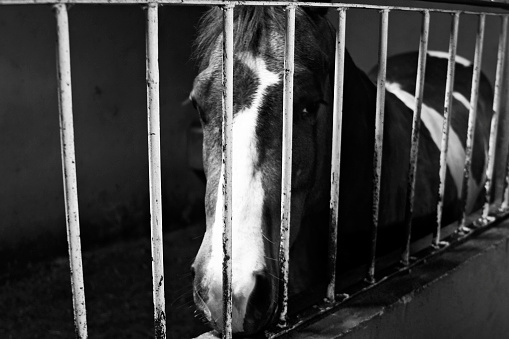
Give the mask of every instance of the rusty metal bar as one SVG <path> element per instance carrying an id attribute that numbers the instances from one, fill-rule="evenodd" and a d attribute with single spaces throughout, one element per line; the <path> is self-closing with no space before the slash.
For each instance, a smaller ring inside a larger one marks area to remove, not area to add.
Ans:
<path id="1" fill-rule="evenodd" d="M 232 145 L 233 139 L 232 135 L 233 115 L 233 69 L 234 61 L 233 24 L 234 4 L 226 4 L 223 9 L 223 70 L 222 74 L 223 90 L 222 100 L 223 104 L 222 139 L 222 161 L 224 168 L 224 172 L 222 191 L 224 204 L 223 205 L 223 262 L 222 266 L 223 274 L 223 328 L 222 339 L 228 339 L 232 338 L 232 207 L 232 163 L 233 159 L 232 152 Z"/>
<path id="2" fill-rule="evenodd" d="M 410 249 L 412 221 L 414 207 L 415 189 L 416 176 L 418 159 L 419 140 L 420 136 L 421 116 L 425 75 L 429 33 L 430 15 L 429 11 L 424 11 L 422 20 L 419 51 L 417 73 L 416 77 L 415 98 L 415 106 L 413 116 L 411 142 L 410 159 L 408 175 L 405 217 L 406 234 L 405 235 L 405 244 L 402 256 L 402 262 L 405 266 L 409 265 Z"/>
<path id="3" fill-rule="evenodd" d="M 333 118 L 332 152 L 331 175 L 330 212 L 330 217 L 329 221 L 330 225 L 329 260 L 329 268 L 330 279 L 327 291 L 327 299 L 331 302 L 335 302 L 336 268 L 338 225 L 339 189 L 341 148 L 342 130 L 343 97 L 344 79 L 345 44 L 346 44 L 345 34 L 346 30 L 346 9 L 342 8 L 338 10 L 339 14 L 339 22 L 336 37 L 336 47 L 335 64 L 334 87 Z"/>
<path id="4" fill-rule="evenodd" d="M 447 75 L 444 105 L 444 114 L 442 130 L 441 150 L 440 157 L 440 168 L 439 173 L 440 181 L 438 194 L 437 213 L 437 227 L 435 236 L 433 240 L 433 246 L 439 246 L 440 242 L 441 228 L 442 222 L 443 204 L 447 166 L 446 160 L 448 148 L 448 142 L 450 125 L 452 102 L 452 97 L 454 82 L 455 65 L 459 20 L 460 14 L 455 12 L 452 16 L 451 29 L 449 41 L 449 54 Z"/>
<path id="5" fill-rule="evenodd" d="M 281 209 L 280 244 L 279 254 L 280 268 L 280 297 L 281 309 L 278 326 L 282 327 L 286 326 L 288 315 L 288 299 L 289 255 L 291 197 L 292 157 L 293 112 L 294 59 L 295 45 L 295 14 L 296 6 L 292 4 L 286 7 L 287 22 L 285 44 L 284 67 L 283 119 L 282 168 Z"/>
<path id="6" fill-rule="evenodd" d="M 132 4 L 147 5 L 150 3 L 157 3 L 163 5 L 195 5 L 200 6 L 205 5 L 216 6 L 223 6 L 229 3 L 233 5 L 246 5 L 246 0 L 237 0 L 229 2 L 228 0 L 0 0 L 0 5 L 4 5 L 65 4 Z M 292 3 L 299 7 L 351 8 L 369 9 L 376 10 L 390 10 L 421 12 L 427 8 L 420 7 L 400 6 L 369 4 L 350 3 L 308 2 L 276 1 L 266 1 L 249 1 L 249 6 L 287 6 Z M 503 3 L 486 2 L 479 9 L 471 7 L 467 10 L 462 10 L 435 8 L 428 8 L 431 12 L 446 13 L 450 14 L 460 12 L 464 14 L 481 14 L 499 16 L 501 11 L 508 9 L 508 5 Z"/>
<path id="7" fill-rule="evenodd" d="M 155 338 L 159 339 L 166 338 L 166 318 L 164 284 L 163 241 L 161 197 L 161 158 L 160 133 L 159 77 L 158 52 L 158 4 L 149 4 L 147 11 L 146 53 L 147 112 L 148 134 L 148 145 L 150 200 L 151 243 L 152 259 L 153 291 Z"/>
<path id="8" fill-rule="evenodd" d="M 471 174 L 471 166 L 477 113 L 477 108 L 482 61 L 482 56 L 484 40 L 485 20 L 485 16 L 481 14 L 478 18 L 478 29 L 476 37 L 476 42 L 474 58 L 472 81 L 471 89 L 469 115 L 465 153 L 464 173 L 463 177 L 461 197 L 461 207 L 462 211 L 458 226 L 460 231 L 468 231 L 465 224 L 467 215 L 467 204 L 469 193 L 469 182 Z"/>
<path id="9" fill-rule="evenodd" d="M 58 66 L 57 71 L 60 127 L 61 149 L 63 173 L 63 181 L 65 200 L 66 222 L 69 258 L 70 264 L 75 330 L 77 338 L 84 339 L 88 337 L 87 328 L 85 298 L 80 235 L 79 212 L 74 137 L 72 97 L 70 45 L 67 5 L 59 4 L 54 6 L 57 25 L 57 46 Z"/>
<path id="10" fill-rule="evenodd" d="M 499 112 L 502 106 L 501 98 L 499 93 L 504 85 L 503 76 L 507 62 L 506 56 L 507 48 L 507 35 L 509 16 L 501 16 L 502 22 L 500 36 L 499 34 L 498 48 L 497 71 L 495 85 L 495 97 L 493 103 L 493 112 Z M 500 207 L 501 211 L 506 211 L 509 207 L 509 152 L 506 157 L 506 164 L 502 197 L 502 203 Z M 509 120 L 508 114 L 506 111 L 506 120 Z M 498 115 L 496 120 L 499 120 Z"/>
<path id="11" fill-rule="evenodd" d="M 376 110 L 375 127 L 375 140 L 373 166 L 374 166 L 373 186 L 373 205 L 371 245 L 371 261 L 368 268 L 367 280 L 371 283 L 375 283 L 375 276 L 376 246 L 378 229 L 379 215 L 379 208 L 381 184 L 381 177 L 383 146 L 384 113 L 385 105 L 385 83 L 386 77 L 387 55 L 388 26 L 389 18 L 389 10 L 382 10 L 380 18 L 378 67 L 377 84 Z"/>
<path id="12" fill-rule="evenodd" d="M 501 102 L 504 96 L 502 92 L 503 88 L 503 77 L 506 60 L 506 54 L 508 34 L 508 26 L 509 16 L 502 16 L 501 29 L 499 36 L 496 76 L 494 90 L 493 111 L 493 115 L 491 123 L 488 156 L 488 165 L 486 173 L 485 192 L 485 203 L 483 207 L 482 220 L 486 221 L 488 217 L 489 208 L 491 193 L 493 176 L 495 164 L 495 154 L 498 131 L 498 127 L 500 118 Z M 503 197 L 501 209 L 508 209 L 509 199 L 509 190 L 506 184 Z M 509 179 L 509 172 L 506 171 L 506 183 Z"/>

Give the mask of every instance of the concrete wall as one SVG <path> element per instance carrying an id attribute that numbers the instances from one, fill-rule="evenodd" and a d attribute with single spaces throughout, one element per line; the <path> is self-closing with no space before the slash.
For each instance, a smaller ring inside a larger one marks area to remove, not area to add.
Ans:
<path id="1" fill-rule="evenodd" d="M 148 233 L 148 168 L 147 159 L 145 64 L 145 34 L 144 11 L 138 6 L 96 6 L 74 5 L 70 11 L 70 26 L 78 184 L 82 233 L 85 245 L 127 234 Z M 2 6 L 0 13 L 0 175 L 0 254 L 21 248 L 31 255 L 65 249 L 65 226 L 60 154 L 55 62 L 55 20 L 50 6 Z M 189 93 L 196 70 L 190 57 L 196 24 L 204 8 L 167 6 L 160 9 L 160 54 L 164 224 L 170 228 L 174 225 L 183 225 L 201 213 L 204 185 L 187 164 L 187 129 L 198 118 L 191 106 L 182 106 Z M 349 10 L 348 15 L 347 47 L 360 67 L 368 71 L 376 62 L 378 20 L 376 11 Z M 420 15 L 392 13 L 390 25 L 389 55 L 418 48 Z M 498 22 L 488 17 L 484 63 L 488 76 L 493 80 L 496 57 Z M 432 15 L 431 49 L 447 49 L 449 21 L 448 15 Z M 473 57 L 474 35 L 477 25 L 473 17 L 464 17 L 460 27 L 459 54 L 469 58 Z M 194 160 L 200 157 L 199 144 L 194 149 Z M 329 17 L 336 24 L 336 14 L 332 10 Z"/>
<path id="2" fill-rule="evenodd" d="M 429 260 L 424 264 L 381 284 L 374 289 L 349 300 L 335 312 L 289 336 L 293 339 L 303 338 L 310 339 L 333 338 L 356 339 L 390 339 L 394 338 L 423 339 L 433 338 L 438 339 L 460 338 L 465 339 L 503 339 L 508 337 L 509 329 L 509 261 L 509 225 L 506 220 L 500 225 L 488 230 L 477 237 Z"/>

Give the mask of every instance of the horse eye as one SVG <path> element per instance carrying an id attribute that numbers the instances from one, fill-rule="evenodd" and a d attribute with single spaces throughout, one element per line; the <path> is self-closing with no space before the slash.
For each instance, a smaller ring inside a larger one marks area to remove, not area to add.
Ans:
<path id="1" fill-rule="evenodd" d="M 205 123 L 206 121 L 205 117 L 196 100 L 194 97 L 191 97 L 191 102 L 196 111 L 197 111 L 202 122 Z"/>
<path id="2" fill-rule="evenodd" d="M 315 117 L 322 103 L 321 101 L 317 102 L 313 102 L 313 103 L 307 105 L 302 111 L 304 117 Z"/>
<path id="3" fill-rule="evenodd" d="M 194 108 L 197 109 L 197 105 L 196 101 L 194 97 L 189 97 L 190 100 Z"/>

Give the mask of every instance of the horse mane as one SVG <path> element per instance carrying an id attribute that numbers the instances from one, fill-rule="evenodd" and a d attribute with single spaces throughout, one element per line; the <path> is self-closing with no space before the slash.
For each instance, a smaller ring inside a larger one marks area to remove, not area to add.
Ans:
<path id="1" fill-rule="evenodd" d="M 234 11 L 234 48 L 237 52 L 250 51 L 259 55 L 260 49 L 260 43 L 262 38 L 269 28 L 273 28 L 284 31 L 286 24 L 284 12 L 271 6 L 237 6 Z M 206 56 L 210 55 L 215 49 L 218 41 L 222 41 L 223 18 L 221 9 L 217 7 L 213 7 L 203 16 L 199 24 L 198 31 L 198 35 L 195 44 L 195 58 L 199 60 L 200 69 L 208 62 Z"/>

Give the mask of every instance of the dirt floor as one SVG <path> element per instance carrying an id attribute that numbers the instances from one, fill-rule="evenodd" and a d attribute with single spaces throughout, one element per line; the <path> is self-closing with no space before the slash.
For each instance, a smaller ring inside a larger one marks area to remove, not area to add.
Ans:
<path id="1" fill-rule="evenodd" d="M 110 245 L 83 253 L 83 259 L 87 316 L 89 338 L 149 338 L 154 337 L 152 293 L 150 239 L 139 239 Z M 3 276 L 0 282 L 0 338 L 74 338 L 74 330 L 68 258 L 59 258 L 54 260 L 30 265 L 20 271 Z M 203 233 L 203 226 L 193 226 L 186 229 L 164 234 L 165 282 L 168 338 L 190 338 L 209 330 L 194 314 L 190 270 L 190 265 L 199 247 Z"/>

